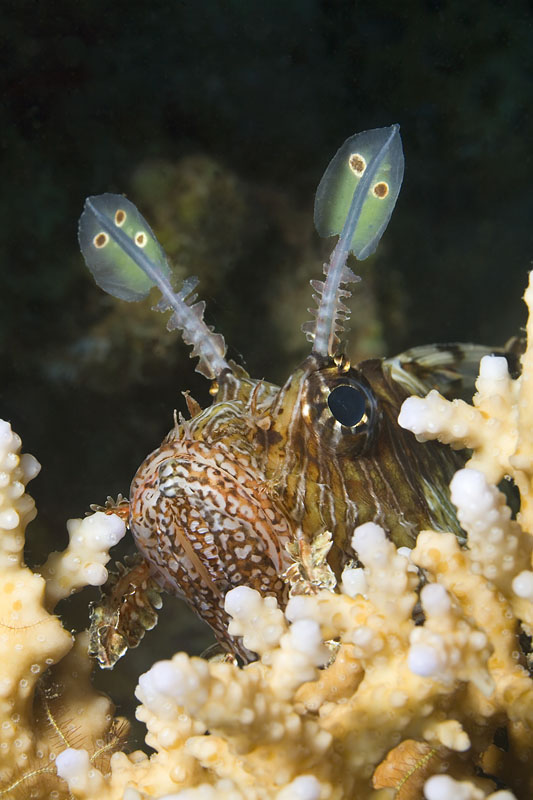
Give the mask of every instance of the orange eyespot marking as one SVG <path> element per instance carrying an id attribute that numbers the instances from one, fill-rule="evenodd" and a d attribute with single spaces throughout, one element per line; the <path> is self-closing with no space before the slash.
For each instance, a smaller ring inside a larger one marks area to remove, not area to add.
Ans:
<path id="1" fill-rule="evenodd" d="M 384 180 L 375 184 L 372 190 L 373 194 L 379 199 L 384 199 L 388 195 L 389 191 L 389 186 Z"/>
<path id="2" fill-rule="evenodd" d="M 118 209 L 115 214 L 115 223 L 119 228 L 123 225 L 125 221 L 127 216 L 126 212 L 122 209 Z"/>
<path id="3" fill-rule="evenodd" d="M 147 245 L 148 238 L 144 232 L 141 231 L 136 233 L 134 239 L 135 243 L 138 247 L 143 248 Z"/>
<path id="4" fill-rule="evenodd" d="M 108 234 L 104 232 L 99 232 L 93 239 L 93 244 L 97 249 L 101 249 L 105 247 L 109 242 L 109 238 Z"/>
<path id="5" fill-rule="evenodd" d="M 363 174 L 367 166 L 366 161 L 362 155 L 358 153 L 350 154 L 349 161 L 349 167 L 354 173 L 357 177 L 361 177 Z"/>

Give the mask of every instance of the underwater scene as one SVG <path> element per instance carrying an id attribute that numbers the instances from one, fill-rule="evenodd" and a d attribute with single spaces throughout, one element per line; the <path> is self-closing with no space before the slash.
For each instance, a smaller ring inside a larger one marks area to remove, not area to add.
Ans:
<path id="1" fill-rule="evenodd" d="M 4 210 L 0 428 L 0 798 L 102 798 L 130 800 L 331 800 L 525 799 L 533 794 L 533 516 L 532 288 L 531 101 L 533 11 L 529 3 L 390 2 L 188 2 L 109 7 L 98 1 L 45 8 L 23 2 L 6 8 L 3 83 Z"/>

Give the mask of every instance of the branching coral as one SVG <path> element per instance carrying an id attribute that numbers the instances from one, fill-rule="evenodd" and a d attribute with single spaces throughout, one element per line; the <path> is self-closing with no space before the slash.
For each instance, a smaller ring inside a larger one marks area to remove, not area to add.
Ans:
<path id="1" fill-rule="evenodd" d="M 258 660 L 242 667 L 230 659 L 207 660 L 180 653 L 155 665 L 140 678 L 136 693 L 140 703 L 136 716 L 147 725 L 146 742 L 154 754 L 116 752 L 118 736 L 109 703 L 91 688 L 85 634 L 75 644 L 52 611 L 56 601 L 87 582 L 102 583 L 109 548 L 124 531 L 120 518 L 99 513 L 70 525 L 71 542 L 64 554 L 52 554 L 38 576 L 21 561 L 25 526 L 35 513 L 24 487 L 38 467 L 30 456 L 19 457 L 19 441 L 5 424 L 1 431 L 3 491 L 0 508 L 0 583 L 1 609 L 0 730 L 1 797 L 35 795 L 110 800 L 345 800 L 417 800 L 513 800 L 533 796 L 533 681 L 527 667 L 527 634 L 533 632 L 532 502 L 533 324 L 530 320 L 521 377 L 512 381 L 501 359 L 483 359 L 473 406 L 437 396 L 407 401 L 400 420 L 422 436 L 473 449 L 471 462 L 452 479 L 451 494 L 468 541 L 462 546 L 454 534 L 421 530 L 414 549 L 397 548 L 376 523 L 356 527 L 352 542 L 361 564 L 347 567 L 335 588 L 323 559 L 328 538 L 320 532 L 308 561 L 322 566 L 325 589 L 305 567 L 288 570 L 293 592 L 286 608 L 244 585 L 227 593 L 225 603 L 232 635 L 242 637 L 245 648 L 258 653 Z M 516 521 L 495 483 L 507 475 L 514 480 L 521 494 L 521 510 Z M 531 287 L 525 300 L 533 307 Z"/>
<path id="2" fill-rule="evenodd" d="M 461 400 L 447 401 L 435 389 L 425 398 L 410 397 L 403 405 L 399 418 L 400 425 L 414 432 L 420 441 L 437 439 L 456 448 L 470 448 L 474 452 L 466 466 L 481 470 L 491 483 L 497 483 L 505 476 L 511 477 L 519 488 L 521 499 L 520 520 L 525 530 L 533 532 L 533 405 L 533 314 L 530 313 L 527 328 L 528 347 L 522 358 L 522 375 L 516 380 L 510 378 L 505 357 L 487 356 L 482 359 L 472 406 Z M 524 298 L 530 312 L 533 307 L 533 271 Z"/>
<path id="3" fill-rule="evenodd" d="M 425 398 L 412 397 L 404 402 L 399 418 L 400 424 L 412 431 L 420 441 L 437 439 L 456 448 L 470 448 L 473 454 L 466 465 L 471 471 L 452 481 L 452 500 L 460 507 L 459 520 L 469 534 L 468 542 L 474 561 L 476 570 L 492 580 L 508 599 L 514 613 L 522 622 L 529 635 L 533 635 L 533 573 L 531 565 L 533 522 L 533 324 L 533 271 L 524 298 L 530 312 L 527 327 L 527 347 L 522 359 L 522 374 L 515 381 L 509 376 L 506 358 L 487 355 L 482 359 L 472 406 L 461 400 L 448 401 L 434 390 Z M 492 486 L 483 484 L 481 475 L 472 471 L 477 469 L 491 485 L 505 478 L 512 478 L 520 493 L 520 510 L 516 522 L 510 520 L 511 512 L 505 503 L 505 498 Z"/>
<path id="4" fill-rule="evenodd" d="M 126 728 L 124 721 L 114 720 L 110 700 L 92 688 L 90 681 L 91 665 L 87 655 L 87 638 L 84 633 L 75 638 L 65 629 L 53 611 L 57 601 L 87 584 L 103 582 L 109 547 L 124 534 L 124 525 L 118 517 L 100 514 L 70 523 L 70 544 L 64 552 L 52 554 L 43 568 L 44 577 L 31 571 L 23 562 L 24 535 L 26 526 L 36 514 L 33 499 L 25 493 L 26 484 L 40 471 L 39 463 L 30 455 L 20 455 L 20 440 L 3 421 L 0 425 L 0 790 L 0 797 L 68 797 L 66 783 L 57 777 L 55 766 L 56 755 L 69 746 L 84 747 L 91 763 L 105 767 L 109 759 L 109 749 L 120 744 Z"/>
<path id="5" fill-rule="evenodd" d="M 226 595 L 226 610 L 232 615 L 231 632 L 244 637 L 245 647 L 254 648 L 261 658 L 243 669 L 232 663 L 211 663 L 179 653 L 173 659 L 155 664 L 140 680 L 136 694 L 141 702 L 137 715 L 148 727 L 147 743 L 157 752 L 152 756 L 115 754 L 111 760 L 111 774 L 90 783 L 88 758 L 77 750 L 66 751 L 58 758 L 58 768 L 76 797 L 119 798 L 127 785 L 136 786 L 138 797 L 207 798 L 214 796 L 236 799 L 378 797 L 377 790 L 389 786 L 382 763 L 394 764 L 397 787 L 403 786 L 404 797 L 418 797 L 419 777 L 446 771 L 450 780 L 469 779 L 465 797 L 483 797 L 492 784 L 475 776 L 475 767 L 495 758 L 492 742 L 495 731 L 507 722 L 511 739 L 509 759 L 514 766 L 513 784 L 523 792 L 532 790 L 528 762 L 531 733 L 530 700 L 533 683 L 519 661 L 515 619 L 506 601 L 483 575 L 474 575 L 468 553 L 460 550 L 453 535 L 442 535 L 445 550 L 435 548 L 431 533 L 426 533 L 410 559 L 398 552 L 379 527 L 371 523 L 356 529 L 353 543 L 368 566 L 344 575 L 343 591 L 293 596 L 283 614 L 274 598 L 262 598 L 257 591 L 241 586 Z M 440 580 L 426 585 L 421 594 L 426 624 L 417 627 L 411 613 L 417 600 L 418 573 L 415 563 Z M 455 569 L 439 575 L 443 565 L 436 554 L 444 553 Z M 418 754 L 409 760 L 406 748 Z"/>

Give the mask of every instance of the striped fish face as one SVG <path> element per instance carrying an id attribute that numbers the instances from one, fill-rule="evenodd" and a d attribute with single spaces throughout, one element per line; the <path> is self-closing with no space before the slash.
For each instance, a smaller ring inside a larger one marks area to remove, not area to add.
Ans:
<path id="1" fill-rule="evenodd" d="M 462 458 L 437 442 L 430 449 L 398 425 L 397 418 L 402 402 L 410 393 L 391 377 L 389 362 L 379 359 L 365 360 L 354 369 L 341 360 L 335 361 L 311 355 L 279 391 L 270 411 L 271 426 L 263 434 L 264 473 L 274 482 L 294 528 L 302 530 L 307 541 L 326 530 L 332 532 L 334 545 L 328 560 L 338 574 L 347 560 L 356 556 L 349 545 L 354 526 L 369 521 L 377 522 L 385 528 L 397 546 L 414 546 L 418 530 L 426 528 L 452 530 L 460 535 L 460 529 L 446 489 Z"/>

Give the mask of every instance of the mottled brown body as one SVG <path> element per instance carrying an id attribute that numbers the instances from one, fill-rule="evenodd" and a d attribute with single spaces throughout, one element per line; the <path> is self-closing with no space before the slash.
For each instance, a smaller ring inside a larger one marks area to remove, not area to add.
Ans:
<path id="1" fill-rule="evenodd" d="M 138 546 L 152 566 L 156 579 L 166 590 L 183 597 L 214 629 L 220 641 L 241 652 L 228 635 L 223 602 L 226 591 L 242 583 L 276 596 L 283 605 L 288 588 L 282 576 L 292 562 L 285 545 L 301 537 L 309 543 L 326 530 L 334 535 L 329 561 L 337 576 L 348 561 L 357 557 L 349 544 L 355 525 L 371 520 L 382 524 L 397 545 L 413 546 L 418 531 L 424 527 L 460 531 L 445 489 L 458 463 L 455 454 L 436 443 L 421 444 L 396 423 L 400 405 L 410 392 L 392 378 L 389 362 L 370 360 L 353 369 L 344 363 L 312 354 L 281 388 L 249 378 L 240 368 L 225 372 L 218 378 L 218 391 L 212 406 L 177 424 L 162 443 L 140 467 L 132 483 L 130 525 Z M 365 410 L 357 424 L 341 426 L 330 409 L 327 401 L 337 386 L 348 387 L 348 399 L 365 401 Z"/>
<path id="2" fill-rule="evenodd" d="M 175 426 L 158 449 L 143 462 L 132 483 L 130 522 L 138 547 L 151 564 L 158 583 L 170 593 L 183 597 L 215 630 L 219 638 L 228 643 L 223 605 L 226 592 L 243 583 L 266 593 L 274 594 L 283 599 L 287 592 L 282 576 L 290 561 L 285 547 L 292 536 L 289 519 L 262 471 L 254 438 L 255 426 L 249 402 L 218 402 L 189 421 Z"/>

